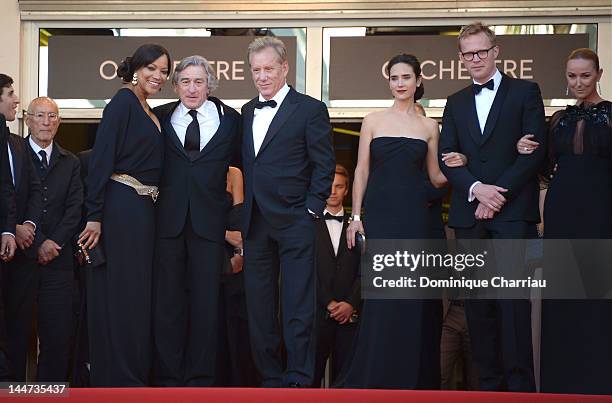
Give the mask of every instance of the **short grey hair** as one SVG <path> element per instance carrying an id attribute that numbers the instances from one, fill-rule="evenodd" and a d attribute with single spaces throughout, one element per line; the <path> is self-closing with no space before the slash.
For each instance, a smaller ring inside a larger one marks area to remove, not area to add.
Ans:
<path id="1" fill-rule="evenodd" d="M 194 55 L 183 58 L 180 62 L 176 67 L 174 73 L 172 77 L 172 81 L 173 85 L 177 85 L 180 77 L 180 73 L 190 66 L 199 66 L 203 67 L 207 75 L 207 85 L 209 92 L 211 92 L 218 88 L 219 82 L 214 70 L 207 59 L 199 55 Z"/>
<path id="2" fill-rule="evenodd" d="M 260 51 L 266 48 L 272 48 L 276 53 L 281 64 L 287 61 L 287 52 L 285 44 L 279 39 L 275 37 L 270 36 L 256 37 L 248 46 L 248 54 L 247 54 L 249 63 L 250 65 L 250 59 L 252 54 Z"/>

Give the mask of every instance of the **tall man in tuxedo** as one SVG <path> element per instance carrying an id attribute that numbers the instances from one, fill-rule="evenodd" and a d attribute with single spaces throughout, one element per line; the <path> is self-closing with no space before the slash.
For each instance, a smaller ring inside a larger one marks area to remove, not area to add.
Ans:
<path id="1" fill-rule="evenodd" d="M 58 105 L 51 99 L 43 96 L 34 99 L 29 105 L 25 122 L 31 134 L 26 139 L 30 158 L 40 181 L 40 190 L 42 202 L 42 212 L 33 245 L 37 248 L 38 268 L 36 282 L 30 290 L 37 302 L 37 327 L 40 350 L 38 357 L 37 381 L 67 381 L 71 338 L 72 334 L 74 262 L 72 250 L 72 242 L 79 228 L 83 201 L 83 188 L 80 176 L 80 163 L 76 156 L 63 148 L 54 140 L 60 124 Z M 18 318 L 22 323 L 17 326 L 23 333 L 10 336 L 26 340 L 30 338 L 32 306 L 22 307 L 22 312 L 28 313 Z M 22 350 L 14 353 L 25 359 L 26 351 Z M 28 347 L 24 342 L 20 348 Z"/>
<path id="2" fill-rule="evenodd" d="M 248 56 L 252 77 L 260 95 L 243 106 L 243 135 L 242 152 L 245 182 L 245 223 L 243 229 L 245 256 L 245 284 L 251 341 L 255 362 L 263 378 L 264 387 L 309 386 L 313 383 L 315 353 L 314 317 L 315 313 L 315 220 L 322 216 L 325 203 L 330 191 L 334 173 L 335 161 L 329 118 L 326 106 L 320 101 L 299 93 L 287 85 L 286 78 L 289 69 L 286 49 L 283 42 L 274 37 L 258 37 L 249 45 Z M 282 334 L 287 354 L 286 367 L 281 361 L 280 351 L 281 335 L 279 315 L 282 323 Z M 279 311 L 279 271 L 281 282 Z"/>
<path id="3" fill-rule="evenodd" d="M 360 257 L 359 248 L 348 249 L 346 238 L 346 230 L 349 216 L 345 214 L 343 206 L 344 198 L 348 195 L 349 175 L 345 167 L 337 164 L 330 196 L 326 202 L 323 219 L 316 222 L 317 312 L 317 352 L 313 387 L 319 387 L 324 374 L 327 359 L 332 356 L 332 382 L 337 378 L 349 355 L 357 327 L 356 321 L 361 302 L 359 269 Z"/>
<path id="4" fill-rule="evenodd" d="M 485 25 L 474 23 L 463 28 L 458 36 L 459 58 L 463 62 L 473 81 L 471 85 L 448 97 L 444 113 L 440 144 L 440 154 L 457 151 L 467 155 L 468 166 L 449 168 L 440 159 L 440 165 L 453 187 L 448 225 L 455 228 L 457 238 L 494 238 L 525 239 L 539 219 L 537 171 L 544 155 L 544 147 L 539 147 L 532 155 L 519 155 L 516 150 L 517 139 L 526 134 L 533 134 L 541 145 L 544 141 L 544 110 L 539 88 L 535 83 L 512 78 L 498 71 L 495 62 L 499 52 L 494 33 Z M 478 370 L 480 389 L 485 390 L 535 391 L 532 353 L 530 311 L 529 300 L 466 300 L 466 311 L 474 361 Z M 517 269 L 524 263 L 524 251 L 496 251 L 496 263 Z"/>
<path id="5" fill-rule="evenodd" d="M 11 178 L 16 194 L 16 242 L 18 247 L 14 259 L 6 264 L 6 271 L 7 289 L 6 293 L 7 329 L 9 340 L 9 354 L 13 370 L 14 379 L 18 381 L 25 381 L 26 357 L 27 350 L 30 340 L 25 336 L 31 328 L 31 310 L 34 300 L 38 275 L 37 248 L 33 246 L 37 227 L 39 226 L 42 212 L 42 205 L 40 180 L 30 156 L 29 145 L 25 139 L 10 132 L 8 139 L 8 156 L 10 167 Z"/>
<path id="6" fill-rule="evenodd" d="M 8 157 L 8 153 L 0 152 L 0 231 L 2 232 L 0 244 L 0 260 L 7 262 L 12 258 L 16 248 L 15 236 L 16 226 L 16 201 L 14 188 L 11 179 Z M 0 73 L 0 150 L 7 150 L 7 143 L 10 132 L 5 122 L 15 120 L 19 99 L 13 87 L 13 79 L 7 75 Z M 0 381 L 9 381 L 11 369 L 9 364 L 8 341 L 5 316 L 4 295 L 7 289 L 6 268 L 0 262 Z"/>
<path id="7" fill-rule="evenodd" d="M 173 76 L 173 86 L 180 100 L 156 108 L 155 112 L 160 119 L 165 143 L 165 157 L 159 198 L 157 202 L 158 222 L 154 295 L 155 383 L 161 386 L 213 386 L 215 378 L 219 289 L 221 272 L 226 258 L 224 247 L 227 213 L 230 206 L 226 193 L 226 176 L 231 159 L 239 152 L 240 126 L 240 114 L 210 95 L 218 83 L 213 70 L 207 60 L 200 56 L 190 56 L 180 61 Z"/>

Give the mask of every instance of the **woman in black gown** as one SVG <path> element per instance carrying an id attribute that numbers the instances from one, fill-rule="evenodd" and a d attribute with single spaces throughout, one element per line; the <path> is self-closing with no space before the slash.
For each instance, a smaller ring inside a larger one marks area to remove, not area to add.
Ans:
<path id="1" fill-rule="evenodd" d="M 132 187 L 111 178 L 112 174 L 126 174 L 146 186 L 158 186 L 163 158 L 163 144 L 159 122 L 147 104 L 147 98 L 159 92 L 170 74 L 171 59 L 167 50 L 158 45 L 148 44 L 140 46 L 131 58 L 127 58 L 119 67 L 117 73 L 125 84 L 115 95 L 105 109 L 97 133 L 90 159 L 86 205 L 88 215 L 86 229 L 80 234 L 80 242 L 87 248 L 93 248 L 99 240 L 105 251 L 106 263 L 91 269 L 88 275 L 88 315 L 91 365 L 90 372 L 92 386 L 146 386 L 148 382 L 151 360 L 151 297 L 155 218 L 153 198 L 149 195 L 141 195 Z"/>
<path id="2" fill-rule="evenodd" d="M 611 102 L 602 99 L 597 90 L 597 84 L 602 75 L 597 54 L 589 49 L 578 49 L 570 54 L 566 67 L 566 76 L 568 88 L 577 99 L 576 104 L 554 114 L 551 119 L 549 133 L 549 167 L 557 166 L 547 190 L 544 207 L 544 237 L 551 239 L 612 239 L 612 149 Z M 541 392 L 561 393 L 612 394 L 612 300 L 546 300 L 542 301 Z M 602 253 L 576 256 L 580 270 L 587 270 L 591 267 L 609 267 L 609 262 L 601 262 Z M 519 152 L 528 153 L 539 144 L 523 137 L 517 145 Z"/>
<path id="3" fill-rule="evenodd" d="M 353 211 L 359 213 L 364 200 L 365 214 L 364 226 L 356 214 L 347 230 L 347 240 L 349 248 L 355 247 L 355 232 L 366 232 L 368 239 L 425 239 L 430 233 L 427 194 L 423 181 L 422 166 L 426 164 L 430 180 L 437 187 L 445 186 L 447 180 L 440 171 L 437 160 L 438 126 L 436 121 L 422 116 L 415 110 L 414 101 L 423 95 L 420 65 L 415 56 L 402 54 L 392 58 L 388 64 L 389 84 L 395 103 L 388 109 L 367 115 L 362 123 L 358 159 L 353 187 Z M 439 353 L 442 309 L 440 301 L 406 300 L 377 300 L 369 299 L 364 301 L 358 333 L 354 342 L 354 351 L 337 386 L 350 388 L 415 389 L 438 389 L 440 381 L 440 357 Z"/>

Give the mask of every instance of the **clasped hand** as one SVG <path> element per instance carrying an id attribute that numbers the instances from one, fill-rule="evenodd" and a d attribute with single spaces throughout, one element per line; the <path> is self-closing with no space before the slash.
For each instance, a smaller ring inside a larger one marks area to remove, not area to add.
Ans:
<path id="1" fill-rule="evenodd" d="M 364 230 L 363 225 L 361 221 L 352 221 L 347 228 L 347 234 L 346 232 L 347 238 L 347 245 L 349 249 L 351 249 L 355 246 L 356 242 L 355 243 L 356 233 L 358 233 L 365 234 Z"/>

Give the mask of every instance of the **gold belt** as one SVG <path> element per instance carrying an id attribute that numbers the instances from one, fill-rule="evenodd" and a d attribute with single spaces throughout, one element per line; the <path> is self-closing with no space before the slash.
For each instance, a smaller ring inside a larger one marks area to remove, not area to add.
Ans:
<path id="1" fill-rule="evenodd" d="M 125 174 L 114 174 L 109 178 L 115 181 L 123 184 L 133 188 L 139 195 L 150 196 L 153 200 L 155 203 L 159 194 L 159 190 L 157 186 L 150 186 L 144 185 L 135 178 L 129 175 Z"/>

